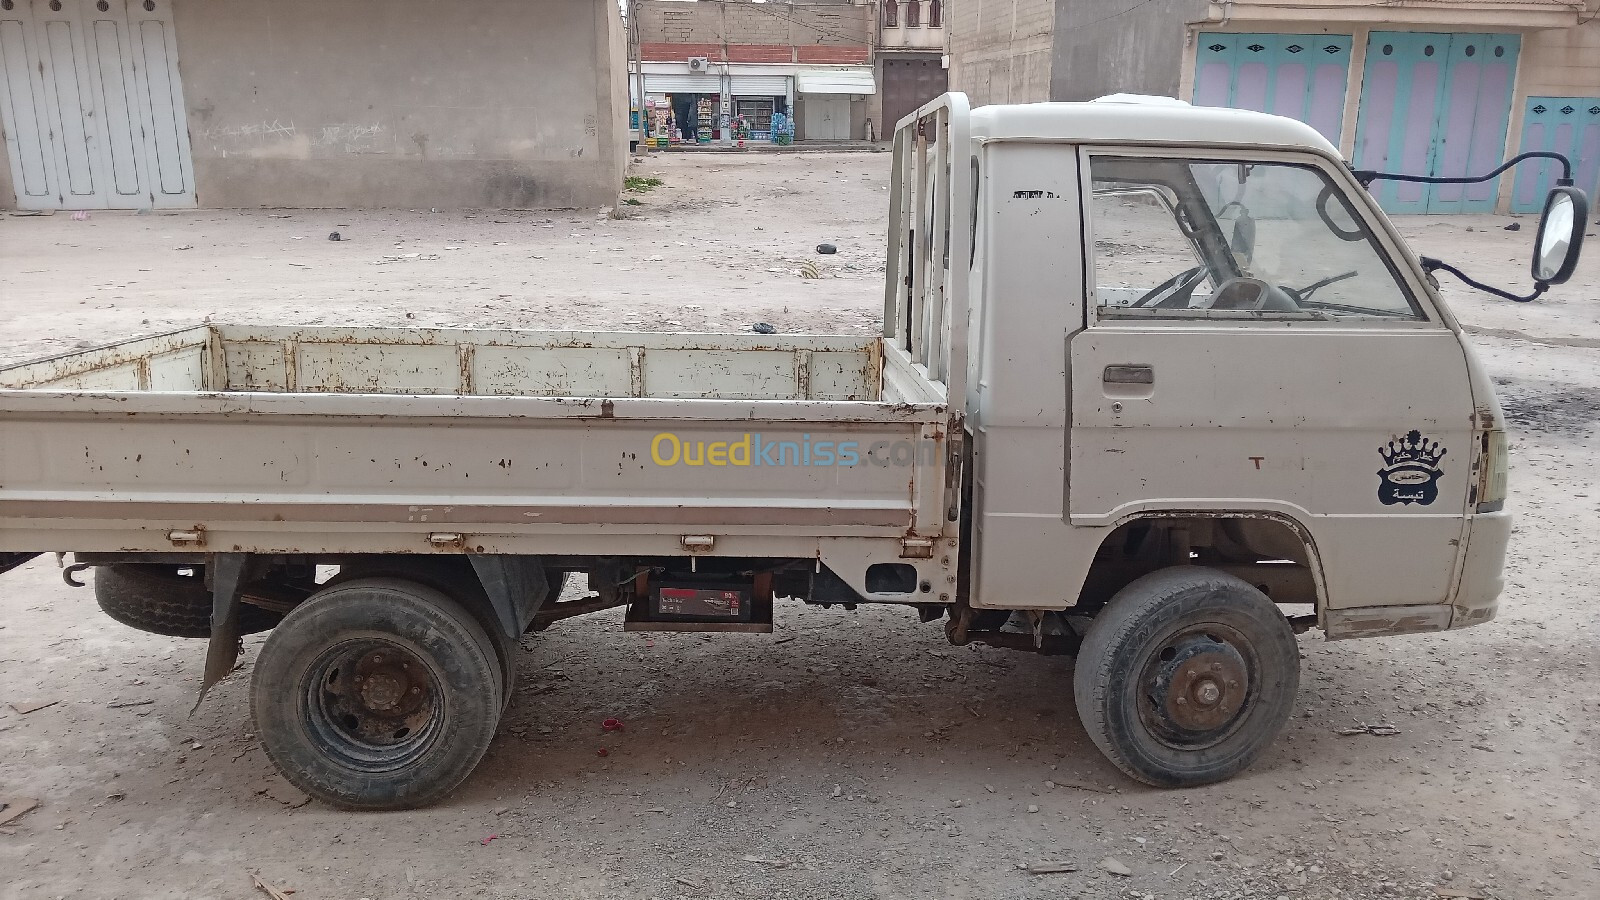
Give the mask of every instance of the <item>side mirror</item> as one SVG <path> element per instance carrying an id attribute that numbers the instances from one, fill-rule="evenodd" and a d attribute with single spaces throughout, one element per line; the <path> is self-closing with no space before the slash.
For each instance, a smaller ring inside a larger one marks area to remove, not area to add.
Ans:
<path id="1" fill-rule="evenodd" d="M 1583 191 L 1571 187 L 1557 187 L 1551 191 L 1541 218 L 1536 240 L 1532 269 L 1534 281 L 1543 284 L 1561 284 L 1570 279 L 1578 263 L 1588 217 L 1588 201 Z"/>

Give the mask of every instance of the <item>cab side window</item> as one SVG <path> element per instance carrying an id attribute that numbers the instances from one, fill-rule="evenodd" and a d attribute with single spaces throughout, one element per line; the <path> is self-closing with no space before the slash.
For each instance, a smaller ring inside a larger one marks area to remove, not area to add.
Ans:
<path id="1" fill-rule="evenodd" d="M 1149 307 L 1139 302 L 1171 279 L 1192 281 L 1180 294 L 1170 294 L 1168 308 L 1202 308 L 1207 305 L 1213 285 L 1212 273 L 1196 252 L 1194 244 L 1180 229 L 1172 196 L 1155 185 L 1118 186 L 1096 183 L 1092 201 L 1096 301 L 1099 306 L 1123 309 Z"/>
<path id="2" fill-rule="evenodd" d="M 1288 163 L 1134 157 L 1092 156 L 1091 160 L 1094 297 L 1101 318 L 1187 319 L 1261 317 L 1322 320 L 1346 318 L 1422 319 L 1421 311 L 1393 263 L 1326 174 L 1313 166 Z"/>

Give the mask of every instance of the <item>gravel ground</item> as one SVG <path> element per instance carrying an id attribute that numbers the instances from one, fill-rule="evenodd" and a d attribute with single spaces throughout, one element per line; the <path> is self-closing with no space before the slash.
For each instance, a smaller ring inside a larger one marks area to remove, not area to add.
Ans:
<path id="1" fill-rule="evenodd" d="M 457 794 L 431 810 L 353 815 L 310 803 L 274 774 L 251 733 L 247 676 L 263 636 L 247 638 L 243 666 L 191 715 L 205 645 L 133 632 L 98 613 L 89 591 L 66 587 L 47 558 L 0 578 L 0 796 L 38 798 L 42 805 L 0 829 L 0 898 L 245 898 L 254 874 L 304 900 L 408 897 L 561 898 L 1390 898 L 1600 897 L 1600 664 L 1595 606 L 1600 400 L 1600 244 L 1573 282 L 1534 304 L 1514 305 L 1446 286 L 1515 423 L 1512 504 L 1518 513 L 1507 596 L 1496 623 L 1462 632 L 1328 644 L 1315 632 L 1302 637 L 1304 676 L 1298 709 L 1283 737 L 1252 770 L 1226 784 L 1172 793 L 1125 780 L 1091 746 L 1072 709 L 1070 661 L 944 644 L 941 630 L 900 609 L 781 607 L 775 636 L 625 635 L 616 614 L 574 620 L 525 641 L 518 694 L 485 761 Z M 640 171 L 666 180 L 624 213 L 264 211 L 0 218 L 0 363 L 203 321 L 740 331 L 761 320 L 787 331 L 872 332 L 880 318 L 886 154 L 654 156 Z M 1422 252 L 1450 259 L 1487 279 L 1524 285 L 1532 229 L 1507 234 L 1505 217 L 1411 218 L 1400 225 Z M 1394 736 L 1336 734 L 1359 723 L 1396 725 Z M 1070 862 L 1077 872 L 1030 875 L 1027 865 Z M 601 732 L 608 716 L 627 723 L 620 735 Z M 837 257 L 813 254 L 822 240 L 839 245 Z M 821 279 L 796 275 L 810 261 Z"/>

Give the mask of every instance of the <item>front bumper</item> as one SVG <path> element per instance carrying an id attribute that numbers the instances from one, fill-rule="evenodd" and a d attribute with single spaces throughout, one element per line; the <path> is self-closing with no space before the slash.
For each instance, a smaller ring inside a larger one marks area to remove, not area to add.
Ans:
<path id="1" fill-rule="evenodd" d="M 1472 516 L 1460 581 L 1453 604 L 1449 628 L 1456 629 L 1485 623 L 1495 619 L 1505 582 L 1504 567 L 1512 526 L 1512 516 L 1507 511 L 1483 513 Z"/>
<path id="2" fill-rule="evenodd" d="M 1511 515 L 1502 511 L 1475 515 L 1470 518 L 1461 578 L 1452 603 L 1353 608 L 1325 611 L 1323 626 L 1328 640 L 1435 632 L 1483 624 L 1495 618 L 1504 584 L 1504 565 L 1511 529 Z"/>

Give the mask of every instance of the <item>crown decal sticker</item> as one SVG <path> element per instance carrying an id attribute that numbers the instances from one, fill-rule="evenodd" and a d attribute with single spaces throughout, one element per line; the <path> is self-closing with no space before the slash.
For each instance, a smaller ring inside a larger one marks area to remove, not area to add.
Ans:
<path id="1" fill-rule="evenodd" d="M 1443 474 L 1441 462 L 1448 451 L 1437 442 L 1427 439 L 1417 430 L 1412 430 L 1397 441 L 1391 439 L 1386 446 L 1378 449 L 1385 465 L 1377 472 L 1380 478 L 1378 497 L 1383 505 L 1406 504 L 1431 505 L 1438 497 L 1437 481 Z"/>

